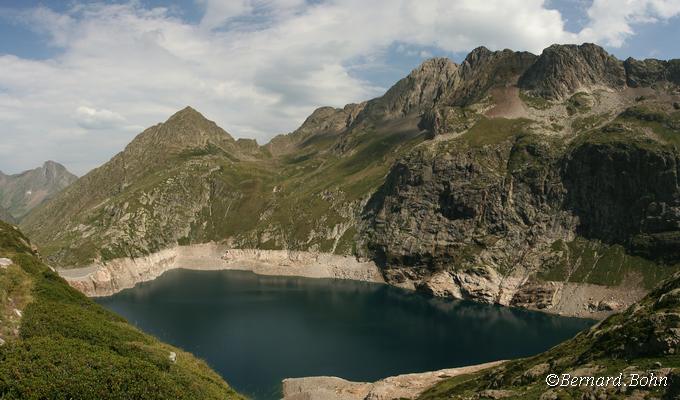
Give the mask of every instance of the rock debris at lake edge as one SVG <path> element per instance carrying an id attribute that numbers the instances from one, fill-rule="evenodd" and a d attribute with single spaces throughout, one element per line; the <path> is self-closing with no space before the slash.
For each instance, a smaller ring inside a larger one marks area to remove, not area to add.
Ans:
<path id="1" fill-rule="evenodd" d="M 89 296 L 108 296 L 133 286 L 138 283 L 153 280 L 166 271 L 178 268 L 201 270 L 246 270 L 263 275 L 297 276 L 312 278 L 331 278 L 383 283 L 384 281 L 377 266 L 372 262 L 362 262 L 350 257 L 319 253 L 288 251 L 278 251 L 231 249 L 215 244 L 202 244 L 187 246 L 179 246 L 146 256 L 134 259 L 119 259 L 108 262 L 104 265 L 96 265 L 84 268 L 60 270 L 59 273 L 74 287 Z"/>

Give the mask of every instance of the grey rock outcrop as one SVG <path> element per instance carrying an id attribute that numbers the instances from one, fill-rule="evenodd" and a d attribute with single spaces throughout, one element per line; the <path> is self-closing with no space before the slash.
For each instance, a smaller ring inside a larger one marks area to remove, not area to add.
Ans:
<path id="1" fill-rule="evenodd" d="M 466 106 L 483 99 L 492 87 L 514 85 L 520 75 L 526 71 L 536 60 L 536 56 L 527 52 L 516 52 L 511 50 L 491 51 L 484 47 L 480 47 L 473 50 L 466 58 L 460 66 L 460 83 L 452 92 L 448 94 L 446 104 L 457 106 Z"/>
<path id="2" fill-rule="evenodd" d="M 624 87 L 626 83 L 625 70 L 621 62 L 597 45 L 587 43 L 582 45 L 554 45 L 545 49 L 532 66 L 528 68 L 519 80 L 520 88 L 531 91 L 540 96 L 550 99 L 557 99 L 562 98 L 580 89 L 595 86 L 618 88 Z"/>
<path id="3" fill-rule="evenodd" d="M 315 110 L 303 123 L 300 127 L 290 134 L 286 135 L 278 135 L 264 146 L 272 155 L 279 156 L 291 153 L 307 147 L 325 139 L 336 137 L 352 126 L 366 105 L 366 102 L 358 104 L 349 104 L 342 108 L 325 107 L 321 107 Z"/>
<path id="4" fill-rule="evenodd" d="M 459 66 L 447 58 L 434 58 L 425 62 L 415 69 L 406 77 L 400 80 L 386 92 L 384 96 L 367 102 L 365 107 L 356 119 L 360 121 L 370 118 L 393 118 L 407 115 L 411 113 L 421 113 L 435 104 L 459 82 Z"/>

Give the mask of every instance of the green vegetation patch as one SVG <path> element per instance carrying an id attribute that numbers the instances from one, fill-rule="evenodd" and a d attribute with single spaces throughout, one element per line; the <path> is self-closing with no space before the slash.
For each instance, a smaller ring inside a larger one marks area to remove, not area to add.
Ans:
<path id="1" fill-rule="evenodd" d="M 580 132 L 590 130 L 600 126 L 604 123 L 610 118 L 609 114 L 604 114 L 602 115 L 591 115 L 583 117 L 574 118 L 571 123 L 572 129 L 576 132 Z"/>
<path id="2" fill-rule="evenodd" d="M 645 134 L 644 130 L 623 120 L 619 117 L 613 121 L 603 126 L 598 129 L 594 129 L 579 135 L 571 142 L 571 147 L 574 148 L 585 144 L 604 145 L 614 148 L 624 148 L 633 147 L 655 151 L 663 150 L 666 146 L 661 142 L 652 138 Z"/>
<path id="3" fill-rule="evenodd" d="M 528 133 L 519 133 L 516 137 L 508 159 L 508 172 L 518 172 L 522 170 L 541 168 L 547 168 L 548 164 L 554 161 L 558 151 L 562 148 L 563 144 L 559 138 L 550 138 L 543 135 Z"/>
<path id="4" fill-rule="evenodd" d="M 27 297 L 26 288 L 30 288 L 30 298 L 26 301 L 17 339 L 0 346 L 0 399 L 6 399 L 219 399 L 242 399 L 227 384 L 204 363 L 190 354 L 160 342 L 128 325 L 124 319 L 98 305 L 67 285 L 65 281 L 43 264 L 32 251 L 21 234 L 8 225 L 0 222 L 0 257 L 11 256 L 20 272 L 13 271 L 15 277 L 20 277 L 21 292 Z M 0 275 L 0 290 L 17 294 L 17 281 L 2 271 Z M 177 355 L 175 363 L 169 358 L 171 351 Z"/>
<path id="5" fill-rule="evenodd" d="M 483 118 L 466 132 L 460 136 L 460 139 L 465 141 L 469 145 L 473 147 L 478 147 L 500 143 L 526 131 L 526 127 L 532 122 L 527 119 L 486 118 Z"/>
<path id="6" fill-rule="evenodd" d="M 555 256 L 538 275 L 540 279 L 548 281 L 563 281 L 612 286 L 617 286 L 622 284 L 626 278 L 641 278 L 645 289 L 651 289 L 678 270 L 680 266 L 661 266 L 647 259 L 627 253 L 623 246 L 616 244 L 612 245 L 579 237 L 570 242 L 556 241 L 550 249 Z"/>
<path id="7" fill-rule="evenodd" d="M 680 112 L 675 112 L 669 113 L 657 107 L 646 105 L 637 105 L 629 108 L 619 115 L 617 121 L 624 123 L 633 128 L 649 129 L 660 138 L 665 141 L 676 146 L 680 146 Z"/>
<path id="8" fill-rule="evenodd" d="M 586 93 L 582 92 L 578 92 L 569 98 L 566 102 L 566 106 L 567 112 L 570 116 L 572 115 L 585 113 L 591 110 L 592 106 L 592 99 L 590 95 Z"/>
<path id="9" fill-rule="evenodd" d="M 540 110 L 544 110 L 548 109 L 553 105 L 550 101 L 538 96 L 535 96 L 529 93 L 524 91 L 520 91 L 519 96 L 522 101 L 528 106 L 532 108 Z"/>

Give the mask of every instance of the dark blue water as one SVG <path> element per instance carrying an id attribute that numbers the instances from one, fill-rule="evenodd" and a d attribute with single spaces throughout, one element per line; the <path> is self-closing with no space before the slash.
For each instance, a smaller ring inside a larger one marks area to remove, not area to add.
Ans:
<path id="1" fill-rule="evenodd" d="M 121 315 L 139 328 L 167 342 L 191 352 L 206 361 L 237 390 L 255 399 L 279 399 L 281 379 L 288 377 L 330 375 L 358 381 L 372 381 L 396 374 L 426 371 L 531 355 L 547 349 L 591 325 L 594 321 L 553 316 L 529 311 L 433 298 L 389 286 L 350 281 L 262 276 L 240 271 L 206 271 L 172 270 L 153 281 L 96 301 Z"/>

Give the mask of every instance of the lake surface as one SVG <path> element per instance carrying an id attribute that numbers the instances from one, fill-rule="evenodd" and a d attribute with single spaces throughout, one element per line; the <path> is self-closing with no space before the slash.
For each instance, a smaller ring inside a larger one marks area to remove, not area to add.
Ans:
<path id="1" fill-rule="evenodd" d="M 110 297 L 96 299 L 99 303 L 123 316 L 139 328 L 169 343 L 189 351 L 205 360 L 237 390 L 257 400 L 279 399 L 281 379 L 288 377 L 330 375 L 356 381 L 373 381 L 392 375 L 441 369 L 531 355 L 547 349 L 592 325 L 594 321 L 556 316 L 516 309 L 434 298 L 384 285 L 341 280 L 262 276 L 242 271 L 207 271 L 171 270 L 152 282 L 143 283 Z"/>

